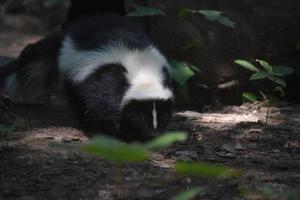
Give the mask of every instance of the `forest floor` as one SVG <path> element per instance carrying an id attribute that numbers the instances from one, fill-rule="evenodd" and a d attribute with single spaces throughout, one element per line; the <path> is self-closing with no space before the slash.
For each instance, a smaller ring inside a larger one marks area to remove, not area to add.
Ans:
<path id="1" fill-rule="evenodd" d="M 105 161 L 98 157 L 89 155 L 82 152 L 74 151 L 61 147 L 70 143 L 78 144 L 85 143 L 88 139 L 81 131 L 75 128 L 76 124 L 68 107 L 64 103 L 56 102 L 51 105 L 27 105 L 13 106 L 10 110 L 10 114 L 2 112 L 2 120 L 5 115 L 17 130 L 6 137 L 2 135 L 0 146 L 0 199 L 90 199 L 169 199 L 180 192 L 198 185 L 204 190 L 198 199 L 263 199 L 260 193 L 272 192 L 268 199 L 284 199 L 281 194 L 290 194 L 300 186 L 300 107 L 296 106 L 286 105 L 276 108 L 272 108 L 268 126 L 263 125 L 266 109 L 259 104 L 249 104 L 241 106 L 228 106 L 216 112 L 201 113 L 189 111 L 175 113 L 172 121 L 168 129 L 185 131 L 190 134 L 187 142 L 175 144 L 170 148 L 153 152 L 151 156 L 151 161 L 140 164 L 125 164 L 121 166 Z M 174 172 L 173 167 L 174 161 L 199 161 L 219 164 L 241 169 L 245 172 L 241 177 L 226 180 L 206 178 L 177 176 Z M 242 196 L 241 192 L 247 188 L 248 192 Z"/>

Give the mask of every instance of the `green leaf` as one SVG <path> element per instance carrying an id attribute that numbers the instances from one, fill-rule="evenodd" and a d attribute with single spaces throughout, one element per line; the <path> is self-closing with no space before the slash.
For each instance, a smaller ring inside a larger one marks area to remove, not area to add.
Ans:
<path id="1" fill-rule="evenodd" d="M 146 147 L 149 149 L 157 149 L 166 148 L 172 145 L 173 143 L 178 142 L 182 142 L 186 140 L 187 138 L 187 134 L 182 132 L 170 132 L 172 133 L 167 133 L 157 137 L 153 139 L 153 140 L 146 144 Z"/>
<path id="2" fill-rule="evenodd" d="M 211 21 L 216 21 L 221 24 L 229 27 L 233 28 L 235 27 L 235 23 L 229 18 L 225 16 L 222 15 L 222 12 L 213 10 L 199 10 L 198 12 L 203 15 L 205 16 L 205 18 Z"/>
<path id="3" fill-rule="evenodd" d="M 223 16 L 223 12 L 214 10 L 199 10 L 185 9 L 181 9 L 178 13 L 178 17 L 181 18 L 182 18 L 191 14 L 201 14 L 207 19 L 211 21 L 215 21 L 223 25 L 233 28 L 235 27 L 235 23 L 229 18 L 225 16 Z"/>
<path id="4" fill-rule="evenodd" d="M 148 16 L 161 15 L 165 15 L 167 14 L 163 11 L 159 9 L 155 8 L 148 7 L 137 5 L 133 5 L 135 9 L 135 11 L 133 11 L 127 14 L 128 17 L 137 17 Z"/>
<path id="5" fill-rule="evenodd" d="M 111 138 L 109 138 L 105 136 L 96 136 L 98 137 L 92 139 L 91 142 L 83 146 L 84 151 L 93 154 L 100 156 L 104 159 L 116 162 L 139 162 L 143 161 L 148 160 L 148 152 L 145 147 L 142 146 L 138 144 L 129 144 L 123 143 Z"/>
<path id="6" fill-rule="evenodd" d="M 290 75 L 294 73 L 294 69 L 288 66 L 282 65 L 276 65 L 274 66 L 273 67 L 273 71 L 274 75 L 281 76 L 285 76 Z"/>
<path id="7" fill-rule="evenodd" d="M 261 71 L 251 63 L 245 60 L 238 59 L 234 61 L 234 62 L 242 67 L 251 71 L 256 72 Z"/>
<path id="8" fill-rule="evenodd" d="M 201 73 L 201 70 L 195 66 L 191 65 L 189 65 L 189 68 L 193 70 L 194 72 Z"/>
<path id="9" fill-rule="evenodd" d="M 220 178 L 224 179 L 228 178 L 237 177 L 241 175 L 242 173 L 241 171 L 223 166 L 216 165 L 212 164 L 202 163 L 190 163 L 178 162 L 175 166 L 175 172 L 181 174 L 186 175 L 190 175 L 206 177 Z"/>
<path id="10" fill-rule="evenodd" d="M 244 92 L 242 95 L 243 99 L 247 100 L 248 101 L 253 103 L 257 101 L 257 97 L 254 93 L 248 92 Z"/>
<path id="11" fill-rule="evenodd" d="M 272 66 L 267 62 L 266 61 L 257 59 L 256 61 L 260 63 L 260 64 L 268 73 L 272 73 Z"/>
<path id="12" fill-rule="evenodd" d="M 194 71 L 190 69 L 187 63 L 176 61 L 172 61 L 170 62 L 171 68 L 171 78 L 177 83 L 182 86 L 186 85 L 186 83 L 191 77 L 195 75 Z"/>
<path id="13" fill-rule="evenodd" d="M 182 9 L 180 9 L 177 14 L 177 15 L 179 18 L 183 18 L 192 14 L 191 10 L 184 8 Z"/>
<path id="14" fill-rule="evenodd" d="M 279 86 L 277 86 L 276 88 L 275 86 L 274 92 L 280 93 L 278 94 L 282 97 L 286 96 L 285 95 L 285 92 L 283 88 Z"/>
<path id="15" fill-rule="evenodd" d="M 287 86 L 285 81 L 281 78 L 276 77 L 272 77 L 274 78 L 270 79 L 279 85 L 283 87 L 286 87 Z"/>
<path id="16" fill-rule="evenodd" d="M 269 74 L 268 73 L 263 71 L 260 71 L 255 73 L 248 79 L 253 80 L 258 80 L 263 79 L 269 77 Z"/>
<path id="17" fill-rule="evenodd" d="M 196 197 L 197 194 L 198 196 L 198 194 L 203 192 L 203 189 L 199 187 L 195 187 L 195 188 L 190 189 L 186 191 L 182 192 L 175 197 L 171 199 L 173 200 L 190 200 Z"/>

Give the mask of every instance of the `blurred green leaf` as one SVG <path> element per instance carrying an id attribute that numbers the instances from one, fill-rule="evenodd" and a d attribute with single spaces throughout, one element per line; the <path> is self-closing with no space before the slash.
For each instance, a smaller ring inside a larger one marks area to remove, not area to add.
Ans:
<path id="1" fill-rule="evenodd" d="M 213 10 L 199 10 L 198 12 L 206 17 L 206 19 L 210 20 L 211 21 L 217 21 L 219 23 L 229 27 L 233 28 L 235 27 L 235 23 L 229 18 L 225 16 L 222 15 L 222 12 Z"/>
<path id="2" fill-rule="evenodd" d="M 272 66 L 267 62 L 263 60 L 256 59 L 256 61 L 260 63 L 260 64 L 268 73 L 272 73 Z"/>
<path id="3" fill-rule="evenodd" d="M 138 144 L 129 144 L 123 143 L 111 138 L 109 138 L 105 136 L 96 136 L 98 137 L 92 139 L 89 143 L 83 146 L 84 151 L 93 154 L 100 156 L 104 159 L 116 162 L 138 162 L 148 160 L 148 151 L 142 146 Z"/>
<path id="4" fill-rule="evenodd" d="M 196 197 L 198 194 L 203 192 L 203 189 L 199 188 L 201 187 L 196 187 L 191 189 L 190 189 L 186 191 L 182 192 L 175 197 L 171 199 L 173 200 L 190 200 Z"/>
<path id="5" fill-rule="evenodd" d="M 159 9 L 155 8 L 147 7 L 138 5 L 134 5 L 132 6 L 136 9 L 135 10 L 127 14 L 128 17 L 137 17 L 148 16 L 161 15 L 165 15 L 167 14 L 163 11 Z"/>
<path id="6" fill-rule="evenodd" d="M 248 92 L 244 92 L 242 95 L 243 98 L 248 101 L 253 103 L 257 101 L 257 97 L 254 93 Z"/>
<path id="7" fill-rule="evenodd" d="M 257 72 L 253 74 L 252 75 L 249 79 L 252 80 L 258 80 L 263 79 L 269 77 L 269 73 L 262 71 L 258 71 L 260 72 Z"/>
<path id="8" fill-rule="evenodd" d="M 195 14 L 201 14 L 207 19 L 211 21 L 215 21 L 223 25 L 233 28 L 235 27 L 235 23 L 229 18 L 225 16 L 223 16 L 223 12 L 214 10 L 196 10 L 186 9 L 182 9 L 178 12 L 178 16 L 181 18 L 189 15 L 190 13 Z"/>
<path id="9" fill-rule="evenodd" d="M 180 85 L 186 85 L 186 83 L 191 77 L 195 75 L 194 71 L 189 67 L 187 63 L 183 62 L 176 61 L 172 61 L 170 62 L 171 68 L 171 76 L 174 81 Z"/>
<path id="10" fill-rule="evenodd" d="M 197 73 L 201 73 L 201 70 L 195 66 L 191 65 L 189 65 L 189 68 L 193 70 L 193 71 Z"/>
<path id="11" fill-rule="evenodd" d="M 259 72 L 260 70 L 251 63 L 245 60 L 238 59 L 234 61 L 234 62 L 244 68 L 254 72 Z"/>
<path id="12" fill-rule="evenodd" d="M 294 73 L 294 69 L 288 66 L 282 65 L 274 65 L 273 68 L 273 73 L 278 76 L 285 76 L 290 75 Z"/>
<path id="13" fill-rule="evenodd" d="M 192 14 L 191 10 L 184 8 L 182 9 L 180 9 L 177 14 L 177 15 L 179 18 L 183 18 Z"/>
<path id="14" fill-rule="evenodd" d="M 186 140 L 187 138 L 187 134 L 182 132 L 170 132 L 172 133 L 167 133 L 157 137 L 153 139 L 153 140 L 146 144 L 146 147 L 149 149 L 157 149 L 166 148 L 172 145 L 173 143 L 178 142 L 182 142 Z"/>
<path id="15" fill-rule="evenodd" d="M 279 85 L 285 88 L 287 87 L 285 86 L 287 86 L 285 81 L 281 78 L 277 77 L 274 77 L 270 79 Z"/>
<path id="16" fill-rule="evenodd" d="M 217 165 L 205 163 L 190 163 L 178 162 L 175 166 L 175 171 L 180 174 L 187 175 L 192 175 L 206 177 L 220 178 L 224 179 L 228 178 L 237 177 L 242 175 L 242 172 L 239 170 Z"/>

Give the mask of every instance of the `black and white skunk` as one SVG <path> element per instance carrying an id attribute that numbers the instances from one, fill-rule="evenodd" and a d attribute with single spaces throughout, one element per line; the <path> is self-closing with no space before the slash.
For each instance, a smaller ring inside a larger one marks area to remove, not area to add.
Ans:
<path id="1" fill-rule="evenodd" d="M 137 139 L 146 139 L 164 130 L 170 120 L 173 101 L 173 95 L 168 62 L 151 41 L 143 30 L 127 18 L 115 15 L 95 15 L 79 21 L 67 28 L 62 35 L 52 36 L 57 39 L 51 43 L 52 47 L 44 47 L 42 41 L 35 45 L 43 47 L 44 52 L 35 52 L 34 47 L 20 56 L 19 71 L 7 78 L 4 91 L 10 96 L 19 98 L 18 96 L 34 97 L 43 90 L 59 86 L 59 82 L 64 82 L 64 87 L 75 114 L 85 129 L 94 132 L 107 133 L 126 140 Z M 25 54 L 34 54 L 29 60 Z"/>

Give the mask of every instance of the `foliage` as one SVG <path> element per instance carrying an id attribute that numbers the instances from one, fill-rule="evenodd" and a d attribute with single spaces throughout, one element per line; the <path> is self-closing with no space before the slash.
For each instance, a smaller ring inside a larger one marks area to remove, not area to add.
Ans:
<path id="1" fill-rule="evenodd" d="M 257 97 L 254 93 L 248 92 L 244 92 L 242 95 L 243 99 L 245 100 L 253 103 L 257 101 Z"/>
<path id="2" fill-rule="evenodd" d="M 171 78 L 177 83 L 180 94 L 187 100 L 188 98 L 188 91 L 187 84 L 186 84 L 189 79 L 195 75 L 195 72 L 200 72 L 200 70 L 196 67 L 192 65 L 190 65 L 184 62 L 181 62 L 173 60 L 174 61 L 170 61 L 171 69 Z"/>
<path id="3" fill-rule="evenodd" d="M 294 71 L 291 67 L 290 67 L 282 65 L 276 65 L 272 66 L 267 62 L 263 60 L 257 60 L 259 59 L 255 60 L 259 63 L 262 69 L 260 69 L 255 66 L 251 63 L 245 60 L 235 60 L 235 63 L 248 70 L 254 72 L 250 78 L 250 80 L 253 80 L 268 79 L 275 83 L 281 87 L 286 87 L 286 83 L 282 77 L 289 75 L 295 72 Z"/>
<path id="4" fill-rule="evenodd" d="M 167 133 L 158 137 L 155 138 L 151 141 L 144 145 L 148 149 L 157 149 L 166 148 L 170 147 L 173 143 L 178 142 L 182 142 L 186 140 L 187 139 L 187 135 L 182 133 L 183 132 L 174 132 L 170 133 Z"/>
<path id="5" fill-rule="evenodd" d="M 189 200 L 195 198 L 197 194 L 201 193 L 202 192 L 204 191 L 201 188 L 197 187 L 190 189 L 183 192 L 182 192 L 172 199 L 175 200 Z"/>
<path id="6" fill-rule="evenodd" d="M 103 136 L 99 136 L 95 138 L 89 143 L 84 146 L 84 150 L 89 153 L 92 153 L 96 155 L 100 156 L 105 159 L 108 160 L 116 162 L 137 162 L 144 161 L 148 159 L 148 155 L 146 149 L 140 145 L 138 144 L 128 144 Z"/>
<path id="7" fill-rule="evenodd" d="M 83 148 L 85 152 L 94 154 L 99 156 L 107 160 L 119 163 L 130 162 L 139 162 L 144 161 L 149 159 L 149 150 L 154 149 L 165 148 L 171 146 L 173 143 L 183 141 L 187 139 L 186 133 L 180 132 L 176 132 L 172 133 L 167 133 L 156 138 L 149 142 L 145 144 L 134 143 L 130 144 L 124 143 L 106 136 L 98 136 L 93 139 L 89 143 L 84 145 Z"/>
<path id="8" fill-rule="evenodd" d="M 285 89 L 287 85 L 283 77 L 287 76 L 294 73 L 294 70 L 290 67 L 282 65 L 272 65 L 270 64 L 266 61 L 257 59 L 256 61 L 258 62 L 260 66 L 259 68 L 254 65 L 246 60 L 243 60 L 239 59 L 234 61 L 236 64 L 254 73 L 248 78 L 251 80 L 256 80 L 267 79 L 273 82 L 275 85 L 269 97 L 266 96 L 263 91 L 260 91 L 260 93 L 266 102 L 268 107 L 266 117 L 266 123 L 267 125 L 269 115 L 269 111 L 271 104 L 274 100 L 275 98 L 275 94 L 280 94 L 278 95 L 282 97 L 285 96 Z M 257 98 L 255 94 L 248 92 L 247 93 L 243 93 L 243 98 L 251 102 L 253 102 L 257 100 Z"/>
<path id="9" fill-rule="evenodd" d="M 135 9 L 135 10 L 127 14 L 128 17 L 137 17 L 148 16 L 161 15 L 165 15 L 167 14 L 163 11 L 159 9 L 155 8 L 148 7 L 144 6 L 137 5 L 133 5 L 133 6 Z"/>
<path id="10" fill-rule="evenodd" d="M 178 14 L 180 18 L 182 18 L 191 14 L 200 14 L 204 16 L 207 20 L 219 22 L 217 23 L 233 28 L 235 28 L 235 23 L 229 18 L 223 15 L 223 12 L 214 10 L 199 10 L 185 9 L 181 9 Z"/>
<path id="11" fill-rule="evenodd" d="M 175 171 L 180 174 L 187 175 L 199 176 L 204 177 L 211 177 L 215 178 L 226 179 L 240 176 L 242 173 L 240 170 L 229 168 L 228 167 L 211 164 L 205 163 L 198 163 L 192 162 L 188 163 L 182 162 L 178 162 L 175 166 Z"/>

